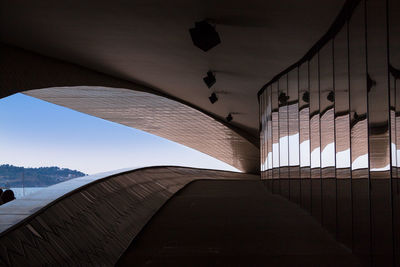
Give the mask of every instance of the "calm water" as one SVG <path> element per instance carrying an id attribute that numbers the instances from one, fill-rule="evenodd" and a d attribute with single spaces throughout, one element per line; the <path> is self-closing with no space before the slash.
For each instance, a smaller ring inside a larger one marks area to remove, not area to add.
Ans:
<path id="1" fill-rule="evenodd" d="M 25 188 L 9 188 L 13 191 L 16 198 L 17 199 L 22 198 L 20 197 L 26 196 L 30 194 L 38 191 L 39 190 L 43 189 L 45 187 L 27 187 Z"/>

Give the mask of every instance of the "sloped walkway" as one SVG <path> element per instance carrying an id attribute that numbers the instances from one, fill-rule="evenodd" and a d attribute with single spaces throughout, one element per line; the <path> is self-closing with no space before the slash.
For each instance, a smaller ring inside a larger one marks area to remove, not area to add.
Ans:
<path id="1" fill-rule="evenodd" d="M 294 204 L 281 197 L 267 192 L 260 181 L 213 181 L 204 180 L 191 183 L 173 197 L 151 220 L 131 244 L 118 263 L 119 266 L 363 266 L 355 256 L 345 247 L 338 243 L 308 214 Z"/>

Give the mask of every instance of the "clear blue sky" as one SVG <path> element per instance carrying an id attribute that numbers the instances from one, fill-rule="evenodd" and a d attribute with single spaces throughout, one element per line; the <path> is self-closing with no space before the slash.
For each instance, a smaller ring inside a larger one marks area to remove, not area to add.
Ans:
<path id="1" fill-rule="evenodd" d="M 78 170 L 90 174 L 124 168 L 159 165 L 175 165 L 217 169 L 232 170 L 237 170 L 229 165 L 200 152 L 176 143 L 145 132 L 78 112 L 21 94 L 16 94 L 0 100 L 0 164 L 9 164 L 28 167 L 56 166 Z"/>

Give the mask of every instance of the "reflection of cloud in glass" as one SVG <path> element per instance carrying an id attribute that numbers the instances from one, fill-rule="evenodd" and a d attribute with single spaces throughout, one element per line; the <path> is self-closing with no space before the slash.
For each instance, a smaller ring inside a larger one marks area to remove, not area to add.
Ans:
<path id="1" fill-rule="evenodd" d="M 398 149 L 396 150 L 396 145 L 394 144 L 392 144 L 392 148 L 394 145 L 394 149 L 392 151 L 397 151 L 397 167 L 400 167 L 400 149 Z"/>
<path id="2" fill-rule="evenodd" d="M 321 127 L 320 125 L 321 145 L 322 150 L 321 155 L 321 164 L 322 168 L 331 167 L 335 166 L 335 129 L 334 116 L 334 112 L 333 108 L 328 110 L 321 116 L 320 121 Z"/>
<path id="3" fill-rule="evenodd" d="M 316 168 L 320 167 L 320 147 L 318 147 L 312 151 L 311 154 L 311 168 Z"/>
<path id="4" fill-rule="evenodd" d="M 305 167 L 310 166 L 310 140 L 306 140 L 300 144 L 301 156 L 300 161 L 300 165 L 301 167 Z"/>
<path id="5" fill-rule="evenodd" d="M 336 167 L 339 168 L 350 168 L 350 149 L 345 149 L 347 150 L 341 151 L 336 153 Z"/>
<path id="6" fill-rule="evenodd" d="M 281 137 L 279 141 L 280 143 L 280 147 L 279 145 L 280 151 L 280 166 L 288 166 L 289 162 L 288 161 L 289 157 L 288 152 L 289 154 L 288 148 L 289 150 L 288 143 L 288 136 L 283 136 L 285 137 Z"/>
<path id="7" fill-rule="evenodd" d="M 368 168 L 368 154 L 364 154 L 356 158 L 353 162 L 351 168 L 352 166 L 352 170 L 354 170 Z"/>
<path id="8" fill-rule="evenodd" d="M 280 163 L 279 161 L 280 166 L 289 166 L 289 162 L 288 159 L 290 159 L 290 166 L 298 166 L 299 164 L 299 135 L 298 133 L 291 136 L 286 136 L 279 139 L 280 143 L 279 147 L 280 149 Z"/>
<path id="9" fill-rule="evenodd" d="M 396 148 L 396 144 L 392 143 L 391 142 L 391 146 L 392 162 L 392 166 L 397 166 L 397 164 L 396 153 L 400 153 L 399 152 Z"/>
<path id="10" fill-rule="evenodd" d="M 299 152 L 299 135 L 298 133 L 291 136 L 286 136 L 279 139 L 279 144 L 273 144 L 272 149 L 274 150 L 268 153 L 267 157 L 264 163 L 267 168 L 270 169 L 273 167 L 285 166 L 289 166 L 288 157 L 290 157 L 290 166 L 299 166 L 300 155 Z M 276 155 L 280 155 L 279 159 Z M 289 145 L 290 142 L 290 147 Z"/>
<path id="11" fill-rule="evenodd" d="M 266 170 L 271 169 L 272 169 L 272 152 L 269 152 L 266 157 L 265 160 L 265 162 L 263 164 Z"/>
<path id="12" fill-rule="evenodd" d="M 354 125 L 352 126 L 351 131 L 351 152 L 353 160 L 352 165 L 353 170 L 359 169 L 368 168 L 368 129 L 367 120 L 365 119 L 360 121 L 359 121 Z"/>
<path id="13" fill-rule="evenodd" d="M 280 144 L 277 143 L 273 144 L 273 167 L 276 168 L 274 167 L 279 167 L 279 145 Z"/>
<path id="14" fill-rule="evenodd" d="M 324 149 L 322 150 L 321 157 L 323 159 L 322 162 L 322 168 L 328 167 L 335 166 L 335 144 L 334 142 L 326 145 Z"/>
<path id="15" fill-rule="evenodd" d="M 299 164 L 299 134 L 297 133 L 293 135 L 290 135 L 289 138 L 289 165 L 292 166 L 298 166 Z"/>
<path id="16" fill-rule="evenodd" d="M 370 171 L 375 172 L 383 171 L 387 171 L 390 170 L 390 164 L 386 166 L 381 168 L 371 168 Z"/>
<path id="17" fill-rule="evenodd" d="M 310 135 L 311 155 L 311 168 L 319 168 L 320 166 L 320 131 L 319 118 L 319 114 L 312 116 L 310 120 Z"/>
<path id="18" fill-rule="evenodd" d="M 279 117 L 277 112 L 272 112 L 271 133 L 271 138 L 273 142 L 271 150 L 267 154 L 262 165 L 267 169 L 280 167 L 295 166 L 317 168 L 335 167 L 339 169 L 347 168 L 351 168 L 352 170 L 365 169 L 369 167 L 368 156 L 367 119 L 361 120 L 351 126 L 351 139 L 350 136 L 349 114 L 339 116 L 334 119 L 334 113 L 333 109 L 327 111 L 321 119 L 319 114 L 315 115 L 310 118 L 308 114 L 309 109 L 304 109 L 299 112 L 301 117 L 298 124 L 298 128 L 301 134 L 294 129 L 288 129 L 292 122 L 288 117 L 291 113 L 291 108 L 297 108 L 296 104 L 288 106 L 279 108 Z M 392 143 L 392 154 L 393 164 L 400 166 L 400 149 L 396 151 L 396 145 Z M 372 168 L 371 171 L 388 171 L 390 165 L 377 168 Z M 352 151 L 350 151 L 350 139 L 352 143 Z M 320 131 L 323 131 L 323 136 L 320 136 Z M 333 140 L 336 138 L 337 143 Z M 351 160 L 353 156 L 353 163 Z"/>
<path id="19" fill-rule="evenodd" d="M 268 169 L 272 169 L 272 152 L 269 152 L 267 158 L 268 156 L 268 166 L 267 164 L 268 168 Z"/>
<path id="20" fill-rule="evenodd" d="M 400 167 L 400 150 L 397 150 L 397 167 Z"/>

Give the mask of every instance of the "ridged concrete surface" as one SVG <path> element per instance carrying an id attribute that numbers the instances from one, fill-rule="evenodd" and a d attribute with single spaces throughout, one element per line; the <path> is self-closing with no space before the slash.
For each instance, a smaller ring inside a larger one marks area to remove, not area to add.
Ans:
<path id="1" fill-rule="evenodd" d="M 129 245 L 131 241 L 158 209 L 177 191 L 191 181 L 199 179 L 256 179 L 257 176 L 229 172 L 173 167 L 156 167 L 136 170 L 94 180 L 90 183 L 79 186 L 73 185 L 77 181 L 71 180 L 59 185 L 60 191 L 52 191 L 55 187 L 50 187 L 46 190 L 39 191 L 31 200 L 27 198 L 13 201 L 1 206 L 0 211 L 0 224 L 6 217 L 15 224 L 0 234 L 0 266 L 113 266 L 123 252 Z M 55 196 L 59 197 L 50 201 Z M 68 192 L 68 188 L 73 192 Z"/>

